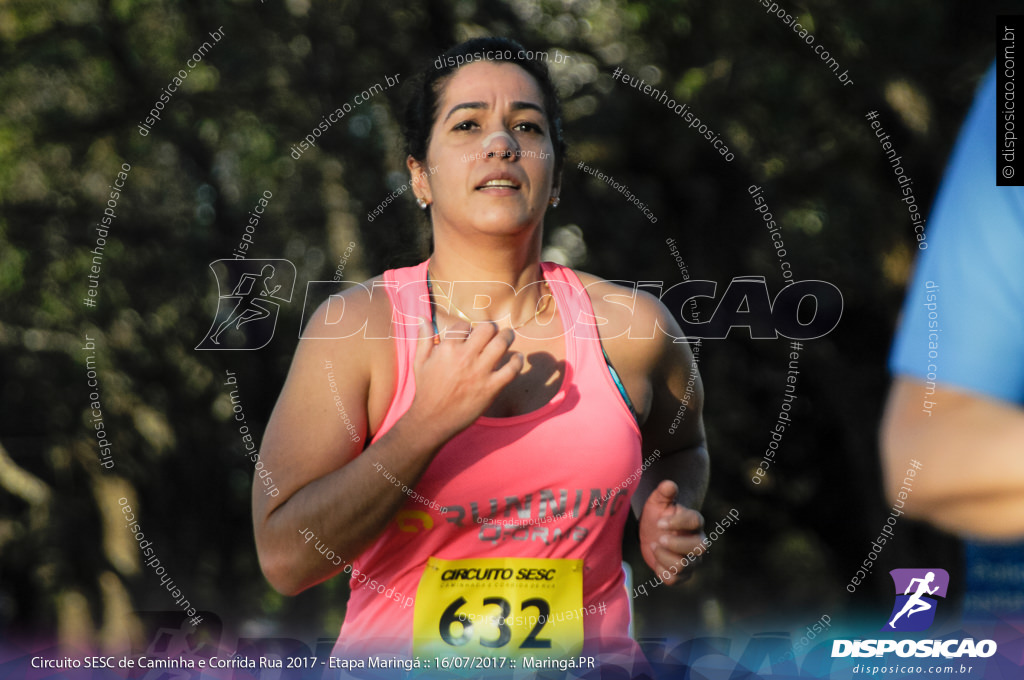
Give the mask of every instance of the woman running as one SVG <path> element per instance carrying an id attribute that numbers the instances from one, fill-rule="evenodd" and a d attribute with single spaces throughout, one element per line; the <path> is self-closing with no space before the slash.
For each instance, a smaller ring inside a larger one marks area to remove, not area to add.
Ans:
<path id="1" fill-rule="evenodd" d="M 674 318 L 655 297 L 540 259 L 545 212 L 557 205 L 565 153 L 558 100 L 544 64 L 523 58 L 523 48 L 511 39 L 474 39 L 449 50 L 421 78 L 406 114 L 407 164 L 418 205 L 429 215 L 434 243 L 429 259 L 413 267 L 387 271 L 321 305 L 307 327 L 265 434 L 261 455 L 282 492 L 273 498 L 253 488 L 254 527 L 261 566 L 270 583 L 283 594 L 295 594 L 343 572 L 352 574 L 350 595 L 336 653 L 343 649 L 422 655 L 462 654 L 559 656 L 629 649 L 630 605 L 622 566 L 621 543 L 629 508 L 638 513 L 641 550 L 646 563 L 669 584 L 683 579 L 687 553 L 699 554 L 703 520 L 698 511 L 707 486 L 708 461 L 701 415 L 703 392 L 690 351 Z M 346 431 L 345 420 L 355 424 L 358 437 Z M 672 427 L 684 403 L 683 424 Z"/>

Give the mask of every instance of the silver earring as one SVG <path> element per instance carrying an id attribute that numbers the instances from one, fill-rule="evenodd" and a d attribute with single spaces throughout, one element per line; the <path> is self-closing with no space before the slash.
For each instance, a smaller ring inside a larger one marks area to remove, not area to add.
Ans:
<path id="1" fill-rule="evenodd" d="M 425 199 L 421 198 L 417 198 L 417 204 L 420 209 L 424 209 L 425 210 L 429 205 L 428 203 Z"/>
<path id="2" fill-rule="evenodd" d="M 558 207 L 560 203 L 560 198 L 557 196 L 553 196 L 549 201 L 549 203 L 552 208 L 556 208 Z"/>

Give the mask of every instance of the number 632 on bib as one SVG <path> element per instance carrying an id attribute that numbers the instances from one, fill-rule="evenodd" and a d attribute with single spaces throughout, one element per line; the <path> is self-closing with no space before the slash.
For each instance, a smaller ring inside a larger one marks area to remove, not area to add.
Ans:
<path id="1" fill-rule="evenodd" d="M 539 558 L 488 558 L 461 560 L 442 560 L 431 556 L 418 586 L 414 611 L 414 653 L 418 656 L 475 655 L 524 656 L 576 656 L 583 647 L 582 560 Z"/>

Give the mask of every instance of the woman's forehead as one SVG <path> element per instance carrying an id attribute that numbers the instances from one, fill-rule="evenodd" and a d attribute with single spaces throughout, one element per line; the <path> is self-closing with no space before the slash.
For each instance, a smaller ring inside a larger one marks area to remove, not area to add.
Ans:
<path id="1" fill-rule="evenodd" d="M 533 104 L 543 109 L 543 94 L 536 80 L 526 71 L 515 64 L 496 62 L 477 62 L 462 67 L 455 71 L 444 88 L 440 101 L 439 114 L 441 118 L 445 117 L 452 106 L 462 102 L 480 102 L 489 107 L 495 101 L 513 100 Z"/>

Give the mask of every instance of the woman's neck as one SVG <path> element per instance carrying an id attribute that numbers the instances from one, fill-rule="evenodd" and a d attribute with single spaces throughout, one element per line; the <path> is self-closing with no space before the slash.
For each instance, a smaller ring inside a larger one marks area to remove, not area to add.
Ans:
<path id="1" fill-rule="evenodd" d="M 534 314 L 540 299 L 548 291 L 541 285 L 531 285 L 543 280 L 540 264 L 539 241 L 536 247 L 502 248 L 461 248 L 443 242 L 436 245 L 428 267 L 436 301 L 446 310 L 450 304 L 474 321 L 495 321 L 502 325 L 514 325 Z"/>

